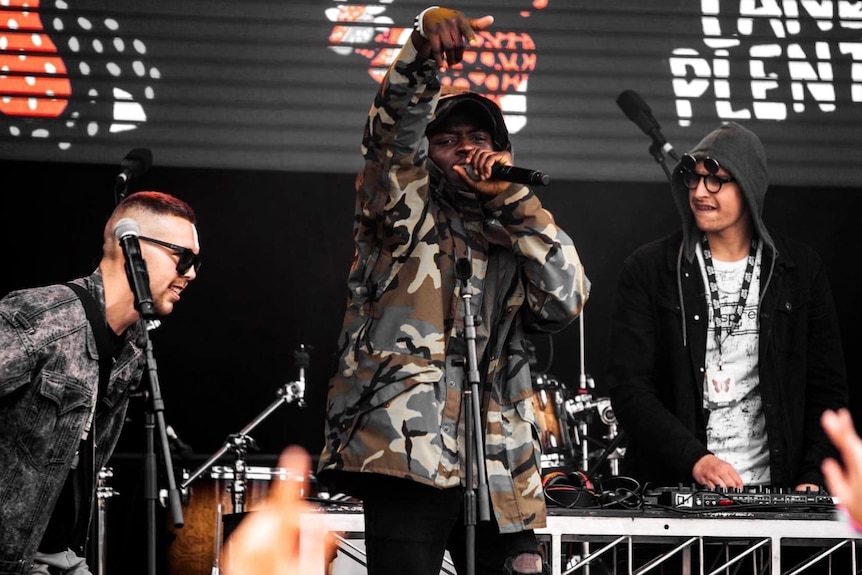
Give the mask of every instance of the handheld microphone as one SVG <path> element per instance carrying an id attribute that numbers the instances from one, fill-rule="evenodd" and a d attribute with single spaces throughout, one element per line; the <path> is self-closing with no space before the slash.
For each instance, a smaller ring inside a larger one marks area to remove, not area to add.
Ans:
<path id="1" fill-rule="evenodd" d="M 518 167 L 498 164 L 493 164 L 491 171 L 491 179 L 493 179 L 534 186 L 545 185 L 550 185 L 550 177 L 540 171 Z M 478 179 L 471 165 L 464 165 L 465 170 L 472 179 Z"/>
<path id="2" fill-rule="evenodd" d="M 122 171 L 118 175 L 116 179 L 117 184 L 124 184 L 133 178 L 141 176 L 149 170 L 152 165 L 153 156 L 151 150 L 146 148 L 137 148 L 130 151 L 121 162 Z"/>
<path id="3" fill-rule="evenodd" d="M 679 157 L 670 143 L 668 143 L 661 132 L 661 127 L 653 115 L 651 109 L 639 95 L 632 90 L 624 90 L 616 99 L 617 104 L 630 120 L 632 120 L 643 132 L 652 138 L 655 144 L 665 153 L 675 160 L 679 161 Z"/>
<path id="4" fill-rule="evenodd" d="M 139 242 L 140 228 L 135 220 L 128 218 L 122 218 L 115 226 L 113 232 L 115 237 L 120 243 L 125 259 L 125 269 L 128 280 L 133 292 L 135 301 L 134 306 L 143 318 L 149 319 L 155 316 L 154 302 L 150 291 L 148 274 L 145 261 L 142 256 Z"/>

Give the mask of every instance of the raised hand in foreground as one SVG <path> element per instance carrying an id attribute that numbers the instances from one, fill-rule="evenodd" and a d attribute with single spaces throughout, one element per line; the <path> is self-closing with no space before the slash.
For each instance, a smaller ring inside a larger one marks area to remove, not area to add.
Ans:
<path id="1" fill-rule="evenodd" d="M 323 515 L 313 515 L 314 508 L 302 497 L 307 490 L 311 461 L 308 453 L 300 446 L 291 446 L 282 451 L 278 466 L 287 473 L 286 479 L 274 478 L 272 488 L 264 504 L 248 514 L 230 536 L 223 549 L 220 563 L 224 575 L 323 575 L 326 571 L 326 564 L 332 544 L 328 539 Z"/>
<path id="2" fill-rule="evenodd" d="M 850 413 L 845 407 L 836 411 L 826 409 L 821 417 L 821 423 L 827 435 L 839 451 L 844 465 L 832 458 L 823 459 L 822 470 L 826 485 L 831 495 L 837 497 L 839 505 L 845 509 L 857 526 L 862 525 L 862 439 L 857 433 Z"/>

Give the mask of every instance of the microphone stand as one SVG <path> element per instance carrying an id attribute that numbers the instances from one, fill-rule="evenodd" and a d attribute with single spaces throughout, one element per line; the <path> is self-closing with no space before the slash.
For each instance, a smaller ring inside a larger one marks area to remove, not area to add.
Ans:
<path id="1" fill-rule="evenodd" d="M 128 194 L 128 180 L 123 178 L 118 177 L 115 182 L 114 189 L 115 204 L 119 204 Z"/>
<path id="2" fill-rule="evenodd" d="M 467 257 L 456 260 L 456 275 L 462 284 L 461 295 L 464 306 L 464 333 L 467 345 L 467 384 L 463 392 L 463 406 L 465 421 L 465 490 L 464 497 L 466 544 L 466 561 L 467 575 L 472 575 L 475 571 L 475 532 L 477 521 L 490 521 L 490 502 L 485 465 L 479 391 L 479 376 L 476 345 L 476 319 L 471 310 L 472 293 L 469 286 L 472 264 L 470 258 L 470 248 L 467 247 Z M 473 489 L 473 465 L 475 461 L 478 474 L 477 489 Z"/>
<path id="3" fill-rule="evenodd" d="M 663 151 L 659 145 L 654 141 L 649 148 L 650 153 L 656 161 L 660 165 L 669 181 L 670 181 L 672 177 L 670 170 L 667 165 L 666 159 Z"/>
<path id="4" fill-rule="evenodd" d="M 142 337 L 145 341 L 145 352 L 152 403 L 145 416 L 146 447 L 145 460 L 145 497 L 147 513 L 148 535 L 147 539 L 148 565 L 148 575 L 156 575 L 157 524 L 156 512 L 158 497 L 154 429 L 158 425 L 159 438 L 168 484 L 169 507 L 175 527 L 182 527 L 184 523 L 179 492 L 177 488 L 173 468 L 164 415 L 164 404 L 159 385 L 157 367 L 153 353 L 152 342 L 142 319 L 141 324 Z"/>
<path id="5" fill-rule="evenodd" d="M 113 469 L 109 467 L 102 467 L 97 474 L 96 496 L 97 500 L 96 531 L 96 548 L 94 564 L 97 565 L 96 575 L 106 575 L 107 571 L 107 503 L 109 498 L 121 494 L 108 485 L 107 480 L 113 478 Z"/>

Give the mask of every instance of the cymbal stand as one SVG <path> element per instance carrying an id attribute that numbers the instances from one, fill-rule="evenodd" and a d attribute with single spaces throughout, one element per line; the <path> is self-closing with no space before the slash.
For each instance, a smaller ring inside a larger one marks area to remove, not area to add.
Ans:
<path id="1" fill-rule="evenodd" d="M 299 347 L 294 353 L 294 358 L 297 363 L 298 371 L 298 379 L 284 384 L 277 392 L 277 399 L 237 433 L 228 436 L 223 446 L 211 456 L 196 470 L 183 481 L 181 488 L 185 489 L 229 451 L 235 452 L 236 458 L 234 465 L 234 477 L 231 489 L 233 496 L 233 513 L 244 512 L 245 476 L 245 455 L 249 448 L 257 448 L 256 443 L 248 434 L 253 430 L 283 404 L 296 403 L 303 408 L 305 404 L 304 396 L 306 387 L 305 370 L 309 364 L 308 350 L 312 348 L 301 343 Z"/>
<path id="2" fill-rule="evenodd" d="M 245 455 L 249 449 L 257 449 L 257 444 L 249 434 L 282 405 L 292 403 L 304 408 L 305 402 L 304 396 L 306 387 L 305 374 L 309 357 L 307 351 L 312 347 L 301 344 L 294 354 L 298 369 L 298 379 L 282 385 L 277 392 L 277 399 L 273 402 L 237 433 L 229 435 L 222 447 L 211 456 L 181 483 L 181 488 L 185 489 L 212 466 L 229 451 L 234 452 L 233 477 L 229 484 L 232 501 L 232 513 L 241 513 L 245 511 L 247 484 L 247 471 Z M 216 529 L 213 567 L 210 574 L 217 575 L 220 571 L 219 559 L 222 546 L 222 520 L 223 514 L 219 503 Z"/>
<path id="3" fill-rule="evenodd" d="M 277 399 L 237 433 L 228 436 L 223 446 L 211 456 L 181 484 L 181 488 L 186 488 L 211 467 L 224 455 L 229 451 L 235 452 L 238 461 L 242 460 L 249 448 L 256 448 L 254 441 L 248 434 L 267 418 L 282 405 L 295 402 L 301 406 L 305 403 L 300 393 L 305 387 L 305 381 L 295 381 L 284 384 L 277 392 Z M 244 470 L 244 460 L 239 465 L 239 469 Z M 242 510 L 234 509 L 234 513 Z"/>
<path id="4" fill-rule="evenodd" d="M 579 360 L 580 364 L 579 387 L 577 400 L 589 405 L 592 401 L 592 396 L 589 390 L 594 389 L 595 385 L 593 378 L 587 375 L 585 365 L 585 341 L 584 312 L 579 313 Z M 581 456 L 580 469 L 586 471 L 589 467 L 590 452 L 589 439 L 589 416 L 581 416 L 578 422 L 578 430 L 580 437 Z"/>
<path id="5" fill-rule="evenodd" d="M 594 388 L 594 380 L 587 375 L 585 365 L 585 337 L 584 310 L 582 309 L 579 315 L 579 356 L 580 368 L 578 398 L 590 402 L 592 396 L 589 390 Z M 589 442 L 589 417 L 585 416 L 580 418 L 578 425 L 580 436 L 581 458 L 580 469 L 586 473 L 589 468 L 590 447 Z M 588 541 L 584 541 L 582 545 L 583 556 L 586 557 L 590 555 L 590 545 Z M 590 575 L 590 567 L 588 563 L 585 568 L 585 575 Z"/>

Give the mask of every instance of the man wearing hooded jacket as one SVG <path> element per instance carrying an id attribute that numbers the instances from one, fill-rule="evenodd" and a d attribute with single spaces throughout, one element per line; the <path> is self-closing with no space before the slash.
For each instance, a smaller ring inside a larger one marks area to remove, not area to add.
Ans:
<path id="1" fill-rule="evenodd" d="M 768 184 L 766 154 L 757 135 L 732 121 L 714 130 L 682 158 L 672 174 L 671 191 L 682 220 L 682 230 L 639 248 L 624 262 L 615 297 L 609 351 L 608 387 L 614 411 L 628 439 L 622 473 L 654 487 L 693 483 L 711 488 L 737 488 L 750 485 L 766 485 L 801 490 L 822 486 L 821 460 L 834 453 L 819 423 L 822 411 L 847 406 L 848 392 L 838 323 L 827 274 L 818 255 L 807 246 L 769 233 L 761 217 Z"/>
<path id="2" fill-rule="evenodd" d="M 458 11 L 433 6 L 417 16 L 415 30 L 381 84 L 368 118 L 363 141 L 365 165 L 356 182 L 355 259 L 348 278 L 349 293 L 336 371 L 329 386 L 324 446 L 317 477 L 337 490 L 363 498 L 368 574 L 436 575 L 448 548 L 460 574 L 466 573 L 465 502 L 465 430 L 462 400 L 468 379 L 470 345 L 466 336 L 463 289 L 469 290 L 471 312 L 477 316 L 475 341 L 485 461 L 492 516 L 475 527 L 476 574 L 542 573 L 543 567 L 533 529 L 545 526 L 546 512 L 540 472 L 540 456 L 525 331 L 554 333 L 574 321 L 588 297 L 589 283 L 571 238 L 557 224 L 529 187 L 492 178 L 493 165 L 512 165 L 509 138 L 501 111 L 492 100 L 472 93 L 442 92 L 439 69 L 460 62 L 467 44 L 479 41 L 477 33 L 491 25 L 493 17 L 470 19 Z"/>

